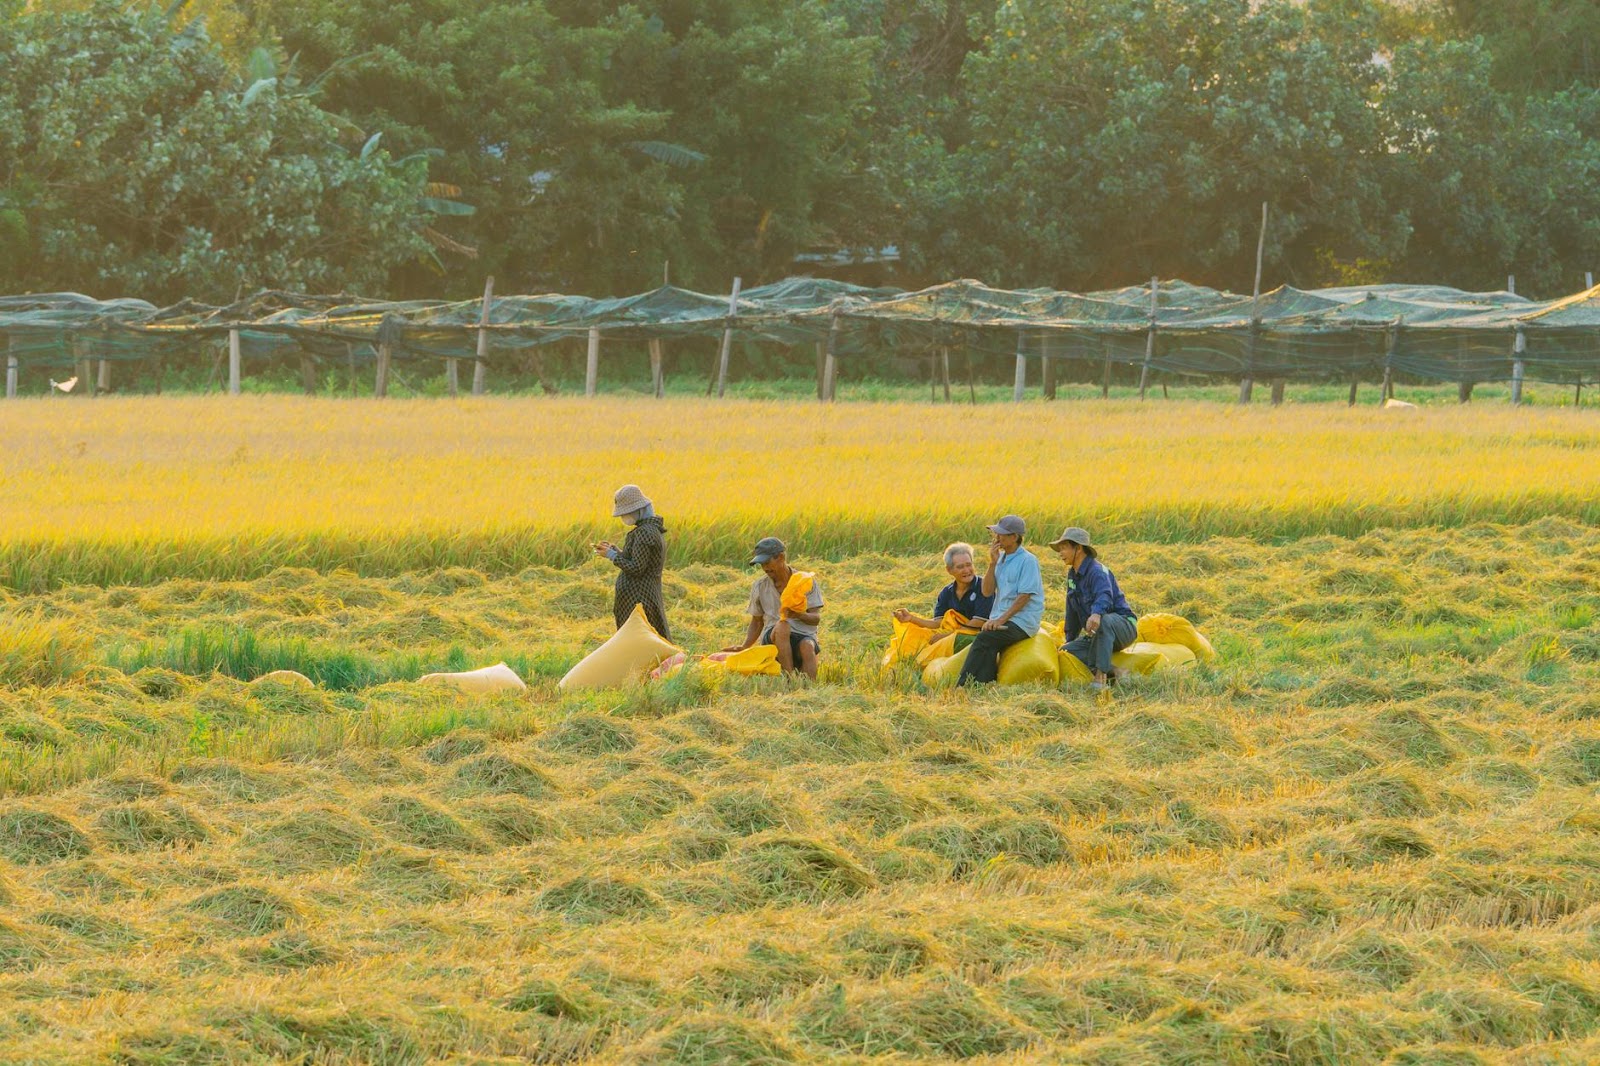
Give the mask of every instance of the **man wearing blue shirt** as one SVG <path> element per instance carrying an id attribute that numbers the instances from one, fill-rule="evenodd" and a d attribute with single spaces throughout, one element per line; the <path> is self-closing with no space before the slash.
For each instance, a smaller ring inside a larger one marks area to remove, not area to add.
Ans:
<path id="1" fill-rule="evenodd" d="M 1038 558 L 1022 547 L 1025 531 L 1024 519 L 1015 515 L 1007 515 L 988 528 L 992 535 L 989 564 L 982 581 L 982 594 L 994 597 L 989 617 L 970 647 L 958 681 L 959 685 L 996 681 L 1000 656 L 1006 648 L 1036 635 L 1042 623 L 1044 591 Z"/>
<path id="2" fill-rule="evenodd" d="M 1063 650 L 1075 656 L 1094 673 L 1091 689 L 1104 691 L 1113 672 L 1110 656 L 1137 641 L 1136 617 L 1111 571 L 1100 562 L 1088 531 L 1080 527 L 1069 527 L 1050 545 L 1067 565 L 1069 573 Z"/>

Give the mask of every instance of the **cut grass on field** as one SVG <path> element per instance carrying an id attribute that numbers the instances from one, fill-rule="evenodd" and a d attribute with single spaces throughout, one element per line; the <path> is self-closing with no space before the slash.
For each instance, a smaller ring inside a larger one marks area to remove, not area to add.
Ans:
<path id="1" fill-rule="evenodd" d="M 171 580 L 139 588 L 75 586 L 9 597 L 6 613 L 29 620 L 0 652 L 12 673 L 0 689 L 0 1043 L 6 1060 L 44 1064 L 568 1062 L 669 1064 L 906 1061 L 1305 1064 L 1581 1063 L 1600 1059 L 1600 799 L 1600 533 L 1566 517 L 1520 525 L 1373 531 L 1357 537 L 1107 543 L 1105 556 L 1138 608 L 1188 614 L 1220 647 L 1219 663 L 1128 684 L 1111 703 L 1044 687 L 924 694 L 912 676 L 877 672 L 890 606 L 925 607 L 943 579 L 932 547 L 906 559 L 866 553 L 825 565 L 824 676 L 814 687 L 753 678 L 715 686 L 694 672 L 634 690 L 563 695 L 553 680 L 610 631 L 605 566 L 493 574 L 461 570 L 371 576 L 283 568 L 251 581 Z M 741 633 L 749 569 L 700 562 L 668 574 L 675 634 L 703 652 Z M 519 658 L 530 692 L 484 699 L 406 684 L 408 671 Z M 250 679 L 269 668 L 319 669 L 330 684 L 314 691 Z M 31 634 L 39 624 L 79 635 L 66 659 Z M 1052 614 L 1060 601 L 1060 565 L 1046 558 Z"/>
<path id="2" fill-rule="evenodd" d="M 989 445 L 974 445 L 973 412 L 911 404 L 799 405 L 749 401 L 491 398 L 373 403 L 265 396 L 105 398 L 89 403 L 21 401 L 8 414 L 16 446 L 0 452 L 0 482 L 7 486 L 7 524 L 0 536 L 0 587 L 35 592 L 71 584 L 142 585 L 173 578 L 257 578 L 285 565 L 390 576 L 427 570 L 505 576 L 535 565 L 578 566 L 592 541 L 622 532 L 609 515 L 611 492 L 624 480 L 642 484 L 666 519 L 673 562 L 742 560 L 759 535 L 779 534 L 810 558 L 834 560 L 867 552 L 928 553 L 954 537 L 976 538 L 999 513 L 1022 512 L 1039 532 L 1082 523 L 1107 540 L 1193 541 L 1216 535 L 1289 540 L 1326 533 L 1355 536 L 1372 529 L 1530 521 L 1549 515 L 1600 521 L 1600 424 L 1593 411 L 1470 406 L 1396 411 L 1083 401 L 991 406 L 977 416 Z"/>

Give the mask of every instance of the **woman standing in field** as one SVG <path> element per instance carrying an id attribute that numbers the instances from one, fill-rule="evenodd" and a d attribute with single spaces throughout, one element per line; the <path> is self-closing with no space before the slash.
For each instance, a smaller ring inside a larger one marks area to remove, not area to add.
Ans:
<path id="1" fill-rule="evenodd" d="M 618 489 L 614 495 L 613 515 L 631 527 L 621 548 L 605 540 L 593 545 L 595 553 L 610 560 L 619 570 L 615 585 L 613 610 L 615 622 L 620 629 L 637 605 L 642 605 L 649 623 L 662 638 L 671 639 L 664 608 L 662 581 L 665 554 L 664 521 L 655 515 L 652 503 L 636 485 L 629 484 Z"/>

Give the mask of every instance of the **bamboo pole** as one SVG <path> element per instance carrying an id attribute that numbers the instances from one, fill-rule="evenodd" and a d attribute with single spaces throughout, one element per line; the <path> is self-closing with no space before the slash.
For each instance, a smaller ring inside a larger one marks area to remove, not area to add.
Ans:
<path id="1" fill-rule="evenodd" d="M 488 327 L 493 295 L 494 277 L 489 275 L 486 279 L 480 315 L 473 375 L 472 394 L 476 396 L 484 394 L 486 390 L 487 362 L 490 344 Z"/>
<path id="2" fill-rule="evenodd" d="M 1157 325 L 1159 286 L 1159 276 L 1152 276 L 1150 288 L 1150 309 L 1144 361 L 1141 368 L 1140 385 L 1140 400 L 1145 400 L 1148 382 L 1152 367 Z"/>
<path id="3" fill-rule="evenodd" d="M 815 343 L 816 369 L 816 395 L 818 400 L 823 402 L 826 398 L 825 363 L 826 363 L 825 344 L 819 341 Z"/>
<path id="4" fill-rule="evenodd" d="M 741 278 L 736 276 L 733 281 L 732 291 L 729 300 L 728 311 L 719 352 L 716 394 L 718 398 L 724 397 L 729 366 L 731 346 L 737 309 L 737 302 L 741 286 Z"/>
<path id="5" fill-rule="evenodd" d="M 1041 374 L 1044 397 L 1048 402 L 1056 399 L 1057 390 L 1055 361 L 1053 357 L 1050 333 L 1042 333 L 1041 338 Z"/>
<path id="6" fill-rule="evenodd" d="M 585 397 L 593 397 L 596 393 L 600 344 L 600 331 L 598 327 L 592 327 L 588 330 L 587 343 L 585 387 Z"/>
<path id="7" fill-rule="evenodd" d="M 317 388 L 317 378 L 314 361 L 309 353 L 302 352 L 300 359 L 300 371 L 302 388 L 305 395 L 312 396 L 316 394 Z"/>
<path id="8" fill-rule="evenodd" d="M 1245 373 L 1241 380 L 1239 404 L 1248 404 L 1252 398 L 1255 348 L 1260 324 L 1259 307 L 1265 236 L 1268 219 L 1268 202 L 1263 202 L 1261 224 L 1258 239 L 1250 330 L 1247 342 L 1247 352 Z"/>
<path id="9" fill-rule="evenodd" d="M 228 330 L 228 395 L 236 396 L 240 394 L 242 361 L 240 331 L 236 328 Z"/>
<path id="10" fill-rule="evenodd" d="M 1593 271 L 1585 271 L 1585 292 L 1593 288 L 1594 288 Z"/>
<path id="11" fill-rule="evenodd" d="M 1514 274 L 1508 274 L 1506 289 L 1508 293 L 1515 295 L 1516 293 L 1516 280 Z"/>
<path id="12" fill-rule="evenodd" d="M 19 361 L 15 353 L 16 343 L 15 337 L 8 335 L 7 344 L 6 387 L 6 398 L 11 399 L 16 398 L 18 389 Z"/>
<path id="13" fill-rule="evenodd" d="M 1521 405 L 1523 401 L 1523 388 L 1525 372 L 1525 366 L 1523 355 L 1526 349 L 1526 335 L 1522 328 L 1518 327 L 1515 332 L 1513 347 L 1513 363 L 1510 401 L 1512 405 Z"/>
<path id="14" fill-rule="evenodd" d="M 448 356 L 445 360 L 445 374 L 447 393 L 450 397 L 457 397 L 459 393 L 459 380 L 458 359 Z"/>
<path id="15" fill-rule="evenodd" d="M 951 403 L 950 355 L 949 346 L 941 346 L 940 351 L 940 357 L 944 402 Z"/>
<path id="16" fill-rule="evenodd" d="M 1024 399 L 1026 384 L 1026 363 L 1025 332 L 1020 329 L 1017 334 L 1014 379 L 1013 402 L 1020 403 Z"/>
<path id="17" fill-rule="evenodd" d="M 1112 361 L 1112 347 L 1108 337 L 1102 335 L 1098 338 L 1103 355 L 1102 399 L 1109 399 L 1109 395 Z"/>
<path id="18" fill-rule="evenodd" d="M 112 368 L 110 359 L 103 358 L 99 360 L 98 371 L 97 392 L 110 392 L 112 382 Z"/>
<path id="19" fill-rule="evenodd" d="M 357 394 L 357 375 L 354 342 L 347 342 L 346 346 L 349 377 L 348 382 L 350 396 L 354 398 Z"/>
<path id="20" fill-rule="evenodd" d="M 650 358 L 653 396 L 659 400 L 664 397 L 664 372 L 662 342 L 659 338 L 651 338 L 648 343 L 649 354 Z"/>
<path id="21" fill-rule="evenodd" d="M 962 332 L 962 342 L 967 372 L 967 378 L 969 389 L 969 397 L 972 405 L 976 406 L 975 374 L 969 338 Z"/>

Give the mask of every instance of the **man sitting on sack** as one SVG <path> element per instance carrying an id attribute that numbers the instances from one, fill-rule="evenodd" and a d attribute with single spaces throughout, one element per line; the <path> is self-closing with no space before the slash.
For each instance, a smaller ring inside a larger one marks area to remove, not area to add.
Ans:
<path id="1" fill-rule="evenodd" d="M 1080 527 L 1069 527 L 1050 546 L 1068 567 L 1068 579 L 1063 650 L 1079 659 L 1095 674 L 1090 689 L 1104 692 L 1115 677 L 1110 656 L 1138 641 L 1136 617 L 1111 571 L 1100 562 L 1088 531 Z"/>
<path id="2" fill-rule="evenodd" d="M 779 663 L 786 674 L 798 670 L 815 681 L 820 647 L 817 636 L 823 602 L 820 585 L 814 575 L 800 574 L 789 567 L 785 543 L 776 537 L 766 537 L 757 542 L 749 565 L 760 566 L 764 575 L 753 584 L 747 608 L 750 621 L 744 644 L 721 649 L 732 654 L 759 644 L 776 646 Z M 784 605 L 784 593 L 796 577 L 807 587 L 804 593 L 804 610 L 798 610 L 798 598 L 792 595 L 795 606 Z"/>

